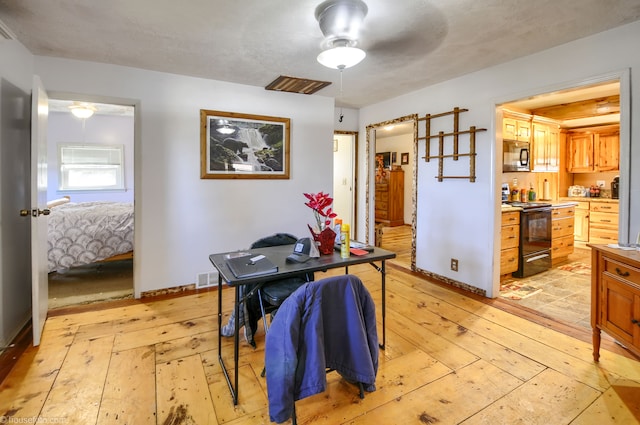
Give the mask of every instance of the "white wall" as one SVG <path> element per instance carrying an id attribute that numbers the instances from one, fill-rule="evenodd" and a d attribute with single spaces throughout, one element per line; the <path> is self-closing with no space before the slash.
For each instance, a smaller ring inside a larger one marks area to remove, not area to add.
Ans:
<path id="1" fill-rule="evenodd" d="M 545 92 L 571 82 L 583 81 L 603 75 L 631 69 L 631 122 L 640 122 L 640 55 L 632 54 L 640 37 L 640 21 L 625 26 L 471 74 L 445 82 L 396 98 L 360 109 L 360 133 L 364 134 L 367 125 L 415 113 L 421 116 L 449 111 L 456 106 L 470 110 L 460 115 L 460 129 L 467 129 L 471 125 L 488 130 L 477 135 L 476 183 L 470 183 L 467 179 L 436 181 L 438 161 L 418 161 L 417 228 L 416 264 L 418 268 L 480 288 L 492 297 L 497 275 L 493 260 L 497 250 L 500 189 L 496 171 L 495 104 Z M 630 189 L 630 233 L 634 238 L 640 227 L 640 173 L 640 126 L 631 126 L 631 181 L 636 185 Z M 445 163 L 445 174 L 468 174 L 468 162 L 461 160 L 454 163 L 450 160 Z M 371 169 L 372 158 L 365 158 L 363 149 L 359 158 L 362 187 L 365 183 L 365 163 L 369 163 Z M 431 134 L 451 128 L 451 120 L 439 119 Z M 450 271 L 450 258 L 459 259 L 459 272 Z M 425 144 L 423 140 L 419 145 L 418 157 L 425 156 Z M 364 206 L 364 189 L 358 201 Z M 424 136 L 424 124 L 420 128 L 419 136 Z M 364 227 L 364 217 L 359 222 Z"/>
<path id="2" fill-rule="evenodd" d="M 248 248 L 255 239 L 277 232 L 288 232 L 301 237 L 309 235 L 305 224 L 313 222 L 313 214 L 304 204 L 303 192 L 332 191 L 332 146 L 334 110 L 332 98 L 266 91 L 261 87 L 254 87 L 117 66 L 36 56 L 36 70 L 48 90 L 63 92 L 136 99 L 140 106 L 136 111 L 141 137 L 136 152 L 136 179 L 135 196 L 136 219 L 135 274 L 136 296 L 145 291 L 194 283 L 196 274 L 213 270 L 207 256 L 213 253 Z M 204 180 L 200 179 L 200 109 L 204 109 L 291 118 L 291 171 L 289 180 Z"/>
<path id="3" fill-rule="evenodd" d="M 67 195 L 71 197 L 72 202 L 86 202 L 99 200 L 130 203 L 134 201 L 134 116 L 123 116 L 95 114 L 84 122 L 84 130 L 82 120 L 67 112 L 50 112 L 48 122 L 48 182 L 47 199 L 51 200 Z M 109 191 L 101 192 L 83 191 L 71 192 L 59 191 L 58 148 L 62 144 L 112 145 L 123 145 L 125 168 L 124 172 L 125 184 L 125 191 Z"/>
<path id="4" fill-rule="evenodd" d="M 13 226 L 13 222 L 8 220 L 0 220 L 0 346 L 6 346 L 15 337 L 31 316 L 31 285 L 29 224 L 18 232 L 6 226 Z M 14 106 L 2 91 L 2 87 L 12 86 L 26 94 L 27 103 L 32 89 L 33 73 L 33 56 L 17 41 L 0 39 L 0 117 L 5 117 L 9 120 L 15 119 L 16 111 L 3 111 L 1 108 L 6 105 Z M 27 115 L 19 122 L 9 122 L 0 118 L 0 153 L 17 150 L 4 148 L 10 143 L 29 143 L 30 121 Z M 25 182 L 21 185 L 5 179 L 5 175 L 15 179 L 14 173 L 0 173 L 0 201 L 11 195 L 1 191 L 26 191 L 25 198 L 30 193 L 29 182 Z M 0 158 L 0 162 L 6 164 L 12 158 Z M 14 140 L 22 134 L 26 134 L 25 140 Z M 16 160 L 16 168 L 23 166 Z M 13 237 L 21 237 L 22 241 L 16 241 Z M 26 110 L 30 110 L 30 106 L 25 104 Z M 22 208 L 30 208 L 27 204 Z M 5 209 L 4 214 L 10 214 Z M 1 208 L 8 208 L 4 204 Z"/>

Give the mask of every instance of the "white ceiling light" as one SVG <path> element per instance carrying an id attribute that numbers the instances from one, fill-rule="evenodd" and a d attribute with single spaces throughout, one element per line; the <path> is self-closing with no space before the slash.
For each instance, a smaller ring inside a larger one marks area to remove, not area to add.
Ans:
<path id="1" fill-rule="evenodd" d="M 317 59 L 319 63 L 330 68 L 343 69 L 351 67 L 362 61 L 367 56 L 363 50 L 356 47 L 361 26 L 368 9 L 365 3 L 361 0 L 327 0 L 316 7 L 315 16 L 322 32 L 325 37 L 324 44 L 325 50 L 318 55 Z"/>
<path id="2" fill-rule="evenodd" d="M 97 111 L 96 107 L 90 104 L 86 103 L 75 103 L 69 107 L 73 115 L 79 118 L 85 119 L 90 117 Z"/>

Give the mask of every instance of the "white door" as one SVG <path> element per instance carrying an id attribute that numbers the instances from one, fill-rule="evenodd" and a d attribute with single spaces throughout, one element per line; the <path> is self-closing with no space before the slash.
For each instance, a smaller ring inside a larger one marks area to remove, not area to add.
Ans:
<path id="1" fill-rule="evenodd" d="M 31 245 L 32 267 L 32 308 L 33 342 L 34 346 L 39 345 L 48 310 L 48 287 L 47 238 L 48 212 L 46 208 L 47 196 L 47 130 L 48 108 L 48 97 L 39 77 L 34 76 L 32 97 L 31 172 Z"/>
<path id="2" fill-rule="evenodd" d="M 333 210 L 338 214 L 338 218 L 342 219 L 343 223 L 348 223 L 351 227 L 351 238 L 355 233 L 354 200 L 354 180 L 355 176 L 354 169 L 354 140 L 355 136 L 351 134 L 334 134 L 334 155 L 333 166 L 334 170 L 333 187 L 333 197 L 334 199 Z"/>

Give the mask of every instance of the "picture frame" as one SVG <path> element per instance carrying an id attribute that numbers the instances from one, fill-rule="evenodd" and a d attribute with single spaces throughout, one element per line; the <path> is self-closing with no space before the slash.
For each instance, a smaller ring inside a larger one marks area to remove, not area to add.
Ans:
<path id="1" fill-rule="evenodd" d="M 290 179 L 290 119 L 288 118 L 200 109 L 201 140 L 201 179 Z"/>
<path id="2" fill-rule="evenodd" d="M 401 153 L 401 165 L 405 165 L 409 164 L 409 153 L 407 152 L 405 153 Z"/>
<path id="3" fill-rule="evenodd" d="M 378 167 L 382 166 L 382 168 L 386 169 L 390 169 L 391 167 L 391 152 L 378 152 L 380 153 L 376 153 L 376 161 L 378 165 Z"/>

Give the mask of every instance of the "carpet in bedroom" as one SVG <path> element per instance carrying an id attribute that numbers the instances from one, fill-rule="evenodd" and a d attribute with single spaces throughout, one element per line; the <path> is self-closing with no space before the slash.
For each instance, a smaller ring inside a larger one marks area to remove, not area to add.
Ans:
<path id="1" fill-rule="evenodd" d="M 74 305 L 129 298 L 133 298 L 133 270 L 132 259 L 92 264 L 55 272 L 49 274 L 49 309 L 57 308 Z"/>

